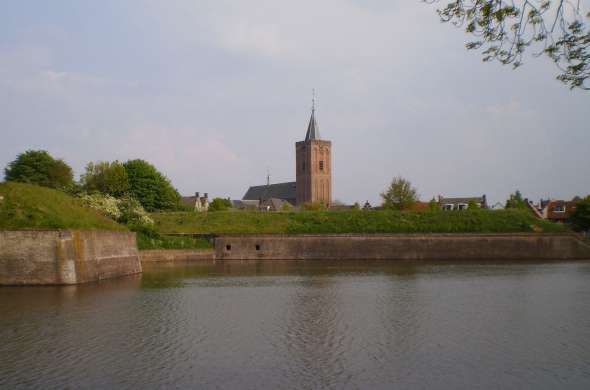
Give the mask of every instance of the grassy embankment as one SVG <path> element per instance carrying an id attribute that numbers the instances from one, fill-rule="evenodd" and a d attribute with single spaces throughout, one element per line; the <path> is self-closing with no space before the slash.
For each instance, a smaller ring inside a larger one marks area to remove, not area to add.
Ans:
<path id="1" fill-rule="evenodd" d="M 91 230 L 106 230 L 125 231 L 130 229 L 126 226 L 118 223 L 92 209 L 85 207 L 80 200 L 61 191 L 33 185 L 11 182 L 2 182 L 0 186 L 0 211 L 0 230 L 66 229 Z M 152 249 L 193 249 L 210 248 L 211 244 L 207 240 L 189 237 L 177 237 L 161 235 L 148 229 L 140 229 L 137 233 L 137 242 L 139 250 Z"/>
<path id="2" fill-rule="evenodd" d="M 0 202 L 0 230 L 51 229 L 94 229 L 123 231 L 128 230 L 125 226 L 121 225 L 91 209 L 84 207 L 80 200 L 72 197 L 63 192 L 38 186 L 12 182 L 2 182 L 0 186 L 0 196 L 4 197 Z"/>
<path id="3" fill-rule="evenodd" d="M 155 213 L 150 216 L 156 221 L 155 228 L 160 233 L 290 233 L 297 234 L 314 233 L 492 233 L 543 232 L 562 232 L 566 230 L 565 226 L 545 221 L 539 220 L 526 210 L 470 210 L 450 212 L 436 211 L 412 212 L 380 211 L 310 211 L 273 213 L 244 211 L 232 211 L 201 213 L 184 212 L 168 213 Z"/>

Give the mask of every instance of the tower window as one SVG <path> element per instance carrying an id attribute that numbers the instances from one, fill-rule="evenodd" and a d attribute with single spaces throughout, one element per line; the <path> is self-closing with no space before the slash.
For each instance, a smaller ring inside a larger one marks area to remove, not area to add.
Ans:
<path id="1" fill-rule="evenodd" d="M 323 171 L 324 169 L 324 161 L 319 161 L 319 167 L 320 171 Z"/>

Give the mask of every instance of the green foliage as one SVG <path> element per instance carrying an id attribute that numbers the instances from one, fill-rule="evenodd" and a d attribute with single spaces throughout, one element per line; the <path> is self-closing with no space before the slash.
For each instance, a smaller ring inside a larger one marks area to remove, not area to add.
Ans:
<path id="1" fill-rule="evenodd" d="M 127 230 L 124 226 L 118 224 L 97 212 L 84 206 L 81 200 L 70 196 L 64 192 L 34 185 L 12 182 L 0 183 L 0 194 L 4 199 L 0 201 L 0 229 L 6 230 L 13 229 L 88 229 Z"/>
<path id="2" fill-rule="evenodd" d="M 464 26 L 466 32 L 477 40 L 467 43 L 466 48 L 473 50 L 482 49 L 483 62 L 496 60 L 503 64 L 510 64 L 515 68 L 522 66 L 525 51 L 530 47 L 536 48 L 535 57 L 545 54 L 556 64 L 560 73 L 556 78 L 571 88 L 590 90 L 590 30 L 586 24 L 590 13 L 585 17 L 579 2 L 568 2 L 564 0 L 529 1 L 525 0 L 508 1 L 502 0 L 454 0 L 438 11 L 441 20 L 457 26 Z M 431 4 L 440 0 L 424 0 Z"/>
<path id="3" fill-rule="evenodd" d="M 13 181 L 38 185 L 51 188 L 62 189 L 67 189 L 73 185 L 73 175 L 72 170 L 63 160 L 55 159 L 46 151 L 41 150 L 39 151 L 29 150 L 18 155 L 17 158 L 8 165 L 5 170 L 5 177 L 7 181 Z"/>
<path id="4" fill-rule="evenodd" d="M 289 211 L 293 208 L 292 207 L 288 202 L 284 202 L 281 207 L 281 211 Z"/>
<path id="5" fill-rule="evenodd" d="M 121 162 L 115 161 L 113 162 L 106 162 L 88 163 L 85 174 L 82 175 L 81 182 L 83 189 L 87 192 L 99 192 L 117 197 L 121 197 L 129 192 L 129 183 L 126 169 Z"/>
<path id="6" fill-rule="evenodd" d="M 355 202 L 352 207 L 353 210 L 360 210 L 361 208 L 359 203 L 357 202 Z"/>
<path id="7" fill-rule="evenodd" d="M 468 209 L 471 210 L 478 210 L 479 208 L 478 204 L 473 200 L 469 200 L 468 205 Z"/>
<path id="8" fill-rule="evenodd" d="M 229 209 L 233 206 L 230 200 L 222 198 L 215 198 L 210 202 L 208 211 L 224 211 Z"/>
<path id="9" fill-rule="evenodd" d="M 522 197 L 522 196 L 519 190 L 516 190 L 514 194 L 510 194 L 509 198 L 506 202 L 505 207 L 507 209 L 526 209 L 527 207 L 526 203 Z"/>
<path id="10" fill-rule="evenodd" d="M 180 200 L 180 196 L 175 188 L 171 185 L 170 181 L 153 166 L 146 161 L 138 159 L 127 161 L 124 165 L 127 174 L 129 185 L 129 191 L 132 197 L 138 200 L 146 210 L 150 211 L 165 210 L 175 210 L 179 208 Z"/>
<path id="11" fill-rule="evenodd" d="M 151 215 L 155 222 L 155 228 L 162 233 L 342 233 L 459 233 L 526 232 L 557 232 L 566 229 L 562 225 L 536 219 L 532 214 L 525 210 L 479 210 L 468 210 L 458 213 L 448 213 L 437 211 L 421 211 L 370 210 L 359 212 L 354 210 L 340 211 L 310 211 L 271 213 L 265 212 L 240 212 L 232 211 L 212 213 L 155 213 Z"/>
<path id="12" fill-rule="evenodd" d="M 303 204 L 302 209 L 308 211 L 315 211 L 326 210 L 326 207 L 324 203 L 322 202 L 309 202 Z"/>
<path id="13" fill-rule="evenodd" d="M 390 185 L 386 190 L 386 191 L 380 194 L 383 200 L 383 207 L 387 209 L 402 210 L 409 210 L 418 201 L 417 191 L 411 184 L 409 181 L 401 177 L 395 177 Z"/>
<path id="14" fill-rule="evenodd" d="M 571 217 L 571 221 L 576 229 L 583 231 L 590 231 L 590 195 L 585 198 L 581 200 L 576 203 L 576 209 Z"/>
<path id="15" fill-rule="evenodd" d="M 96 210 L 106 216 L 120 223 L 132 225 L 149 225 L 153 224 L 153 220 L 149 216 L 138 201 L 128 196 L 118 199 L 110 195 L 97 193 L 91 194 L 83 194 L 80 198 L 85 206 Z"/>

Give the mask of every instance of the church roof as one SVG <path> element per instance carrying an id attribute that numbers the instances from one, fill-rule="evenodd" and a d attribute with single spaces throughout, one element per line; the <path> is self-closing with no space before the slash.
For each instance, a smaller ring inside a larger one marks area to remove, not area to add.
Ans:
<path id="1" fill-rule="evenodd" d="M 306 135 L 305 141 L 316 140 L 320 140 L 319 127 L 316 120 L 315 115 L 315 108 L 313 108 L 312 111 Z"/>
<path id="2" fill-rule="evenodd" d="M 286 183 L 280 183 L 268 185 L 254 186 L 249 188 L 242 200 L 264 200 L 274 198 L 285 200 L 293 204 L 295 203 L 296 195 L 296 182 L 288 182 Z"/>

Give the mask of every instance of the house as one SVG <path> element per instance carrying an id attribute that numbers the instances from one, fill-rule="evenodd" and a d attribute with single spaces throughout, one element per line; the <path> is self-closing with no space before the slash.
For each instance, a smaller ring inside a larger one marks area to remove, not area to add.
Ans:
<path id="1" fill-rule="evenodd" d="M 438 203 L 443 210 L 462 210 L 467 209 L 470 203 L 475 203 L 478 207 L 483 208 L 488 208 L 486 194 L 480 197 L 466 197 L 446 198 L 439 195 Z"/>
<path id="2" fill-rule="evenodd" d="M 209 207 L 208 193 L 204 193 L 201 197 L 199 192 L 196 192 L 194 196 L 181 197 L 181 201 L 188 206 L 193 208 L 194 211 L 198 212 L 207 211 Z"/>
<path id="3" fill-rule="evenodd" d="M 575 210 L 577 201 L 575 200 L 570 201 L 558 200 L 541 200 L 540 204 L 541 206 L 541 211 L 543 218 L 551 221 L 558 222 L 563 222 L 567 221 L 571 217 Z"/>

